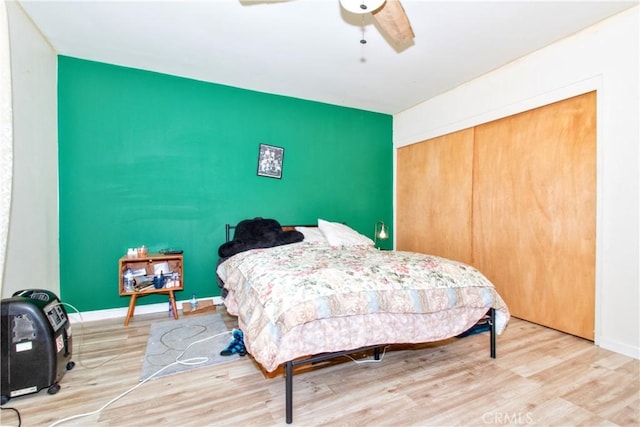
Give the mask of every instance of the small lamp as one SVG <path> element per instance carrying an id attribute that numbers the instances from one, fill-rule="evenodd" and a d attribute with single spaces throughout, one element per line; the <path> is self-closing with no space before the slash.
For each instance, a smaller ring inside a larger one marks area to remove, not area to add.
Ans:
<path id="1" fill-rule="evenodd" d="M 351 13 L 360 14 L 371 13 L 378 9 L 384 4 L 385 0 L 340 0 L 340 3 L 344 9 Z"/>
<path id="2" fill-rule="evenodd" d="M 374 244 L 377 248 L 377 241 L 380 240 L 385 240 L 389 238 L 389 235 L 386 227 L 383 221 L 379 221 L 375 224 L 374 233 Z"/>

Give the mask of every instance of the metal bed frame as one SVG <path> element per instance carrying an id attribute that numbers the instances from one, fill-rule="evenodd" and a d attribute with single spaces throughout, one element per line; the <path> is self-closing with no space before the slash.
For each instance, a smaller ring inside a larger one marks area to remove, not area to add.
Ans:
<path id="1" fill-rule="evenodd" d="M 306 358 L 289 361 L 284 363 L 285 377 L 285 415 L 287 424 L 292 424 L 293 420 L 293 368 L 297 366 L 316 363 L 350 354 L 373 350 L 373 356 L 375 360 L 379 360 L 380 356 L 380 349 L 384 346 L 376 345 L 355 349 L 326 353 L 310 356 Z M 476 323 L 480 325 L 488 323 L 490 327 L 490 357 L 496 359 L 496 338 L 495 315 L 495 309 L 490 308 L 485 316 Z M 230 234 L 231 230 L 235 229 L 235 225 L 226 224 L 225 230 L 226 234 L 226 241 L 230 241 Z M 282 226 L 283 229 L 294 229 L 295 226 Z M 316 227 L 316 225 L 304 225 L 304 227 Z"/>
<path id="2" fill-rule="evenodd" d="M 300 365 L 319 362 L 353 353 L 374 349 L 374 359 L 379 361 L 379 354 L 380 346 L 370 346 L 357 349 L 320 354 L 303 359 L 285 362 L 285 405 L 286 423 L 290 425 L 293 421 L 293 368 Z M 496 341 L 495 318 L 495 309 L 490 308 L 487 314 L 484 318 L 480 320 L 477 324 L 483 324 L 488 321 L 490 327 L 490 357 L 496 359 Z"/>
<path id="3" fill-rule="evenodd" d="M 231 230 L 234 230 L 236 227 L 236 225 L 225 224 L 225 242 L 229 242 L 231 239 Z M 281 227 L 284 231 L 288 231 L 295 230 L 295 227 L 308 227 L 315 228 L 318 226 L 316 225 L 281 225 Z"/>

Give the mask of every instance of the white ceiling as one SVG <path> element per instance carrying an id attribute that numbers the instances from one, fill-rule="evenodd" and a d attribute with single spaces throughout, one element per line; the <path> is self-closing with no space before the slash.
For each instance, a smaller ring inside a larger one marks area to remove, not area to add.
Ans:
<path id="1" fill-rule="evenodd" d="M 415 33 L 415 44 L 398 53 L 383 38 L 368 16 L 364 18 L 364 33 L 368 44 L 361 45 L 363 15 L 349 15 L 341 9 L 338 0 L 311 0 L 251 1 L 247 0 L 171 1 L 56 1 L 20 0 L 20 4 L 59 54 L 159 72 L 265 92 L 390 114 L 397 113 L 528 54 L 637 4 L 637 1 L 492 1 L 468 1 L 464 2 L 401 0 Z"/>

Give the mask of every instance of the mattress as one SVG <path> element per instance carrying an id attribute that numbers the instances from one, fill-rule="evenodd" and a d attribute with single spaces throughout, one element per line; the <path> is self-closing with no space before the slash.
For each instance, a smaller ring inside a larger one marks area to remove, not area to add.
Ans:
<path id="1" fill-rule="evenodd" d="M 238 316 L 239 327 L 243 330 L 247 351 L 268 371 L 274 371 L 280 364 L 300 357 L 322 353 L 355 349 L 372 345 L 433 342 L 453 337 L 469 329 L 493 307 L 496 311 L 496 333 L 501 334 L 510 319 L 508 308 L 489 280 L 476 269 L 466 264 L 435 256 L 401 251 L 381 251 L 369 246 L 335 246 L 303 242 L 277 247 L 251 250 L 234 255 L 219 265 L 218 274 L 228 292 L 223 302 L 230 314 Z"/>

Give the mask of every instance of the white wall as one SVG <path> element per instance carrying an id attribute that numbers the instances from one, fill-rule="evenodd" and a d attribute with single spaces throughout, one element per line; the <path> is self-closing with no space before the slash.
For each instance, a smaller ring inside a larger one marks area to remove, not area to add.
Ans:
<path id="1" fill-rule="evenodd" d="M 399 147 L 490 121 L 593 90 L 598 90 L 597 171 L 596 268 L 596 321 L 595 342 L 602 347 L 640 359 L 639 224 L 639 190 L 640 137 L 639 36 L 640 6 L 620 14 L 444 94 L 394 116 L 394 146 Z"/>
<path id="2" fill-rule="evenodd" d="M 13 163 L 13 126 L 10 59 L 8 19 L 5 0 L 0 0 L 0 296 L 3 287 L 4 273 L 9 226 Z"/>
<path id="3" fill-rule="evenodd" d="M 16 2 L 10 1 L 6 3 L 8 16 L 12 74 L 14 142 L 13 147 L 13 184 L 7 253 L 2 294 L 2 298 L 10 296 L 17 290 L 36 287 L 51 290 L 60 296 L 59 275 L 58 214 L 57 119 L 57 55 Z"/>

